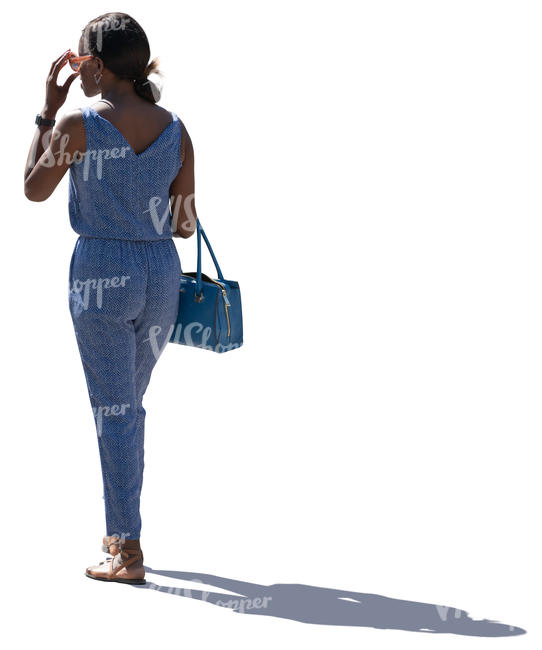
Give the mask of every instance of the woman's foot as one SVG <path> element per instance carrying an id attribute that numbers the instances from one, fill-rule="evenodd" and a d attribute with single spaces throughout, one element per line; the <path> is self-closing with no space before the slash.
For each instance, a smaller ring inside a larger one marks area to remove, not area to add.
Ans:
<path id="1" fill-rule="evenodd" d="M 91 566 L 86 569 L 85 575 L 90 578 L 101 580 L 106 580 L 112 582 L 122 582 L 132 584 L 145 584 L 145 571 L 143 563 L 143 554 L 140 545 L 140 539 L 134 540 L 122 539 L 117 535 L 103 537 L 103 543 L 102 550 L 113 556 L 98 564 Z"/>

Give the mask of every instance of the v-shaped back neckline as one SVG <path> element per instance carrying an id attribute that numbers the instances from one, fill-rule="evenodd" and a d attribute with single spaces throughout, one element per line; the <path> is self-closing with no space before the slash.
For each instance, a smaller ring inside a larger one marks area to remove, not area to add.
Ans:
<path id="1" fill-rule="evenodd" d="M 108 124 L 123 140 L 134 157 L 139 158 L 157 144 L 169 129 L 174 125 L 177 120 L 176 116 L 173 111 L 169 111 L 172 117 L 172 119 L 156 138 L 142 151 L 140 153 L 136 153 L 120 130 L 109 120 L 101 115 L 91 106 L 87 107 L 100 119 Z"/>

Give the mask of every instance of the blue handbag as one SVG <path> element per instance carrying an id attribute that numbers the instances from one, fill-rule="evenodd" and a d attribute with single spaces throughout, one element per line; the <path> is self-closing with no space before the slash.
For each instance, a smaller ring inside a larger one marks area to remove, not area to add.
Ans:
<path id="1" fill-rule="evenodd" d="M 235 281 L 225 280 L 207 237 L 197 218 L 197 272 L 181 272 L 179 308 L 177 319 L 170 338 L 170 342 L 202 348 L 221 353 L 240 347 L 243 343 L 243 331 L 241 298 L 239 284 Z M 202 235 L 213 260 L 219 280 L 213 279 L 201 272 L 201 239 Z"/>

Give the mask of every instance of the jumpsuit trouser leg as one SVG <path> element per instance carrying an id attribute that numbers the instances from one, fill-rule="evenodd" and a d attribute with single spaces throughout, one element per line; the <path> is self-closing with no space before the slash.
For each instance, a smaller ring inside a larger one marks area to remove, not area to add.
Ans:
<path id="1" fill-rule="evenodd" d="M 95 421 L 102 473 L 105 508 L 106 534 L 139 539 L 141 530 L 140 501 L 144 466 L 145 412 L 143 401 L 156 362 L 166 346 L 177 316 L 181 267 L 174 240 L 142 241 L 93 238 L 80 236 L 76 243 L 70 264 L 69 283 L 69 306 Z"/>

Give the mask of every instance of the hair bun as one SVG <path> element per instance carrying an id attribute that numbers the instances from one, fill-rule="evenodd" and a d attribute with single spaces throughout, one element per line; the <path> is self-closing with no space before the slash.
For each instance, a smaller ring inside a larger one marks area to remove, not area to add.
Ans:
<path id="1" fill-rule="evenodd" d="M 156 57 L 152 59 L 152 60 L 146 67 L 144 73 L 145 76 L 149 76 L 149 75 L 154 73 L 155 74 L 162 75 L 161 71 L 159 69 L 160 62 L 158 57 Z"/>

